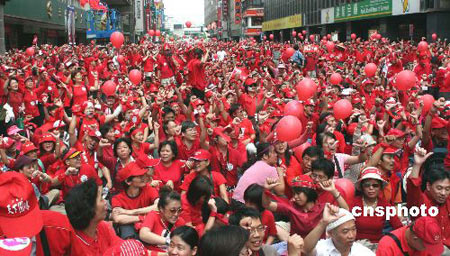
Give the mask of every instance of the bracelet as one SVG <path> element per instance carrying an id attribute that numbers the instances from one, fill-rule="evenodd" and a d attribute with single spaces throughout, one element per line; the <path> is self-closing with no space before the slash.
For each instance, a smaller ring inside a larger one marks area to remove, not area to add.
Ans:
<path id="1" fill-rule="evenodd" d="M 210 214 L 210 217 L 216 217 L 217 216 L 217 212 L 212 211 Z"/>

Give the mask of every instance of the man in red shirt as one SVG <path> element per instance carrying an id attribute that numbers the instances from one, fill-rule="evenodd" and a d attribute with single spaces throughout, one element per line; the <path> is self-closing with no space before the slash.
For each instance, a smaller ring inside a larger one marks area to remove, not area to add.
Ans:
<path id="1" fill-rule="evenodd" d="M 195 49 L 194 53 L 196 57 L 188 62 L 187 67 L 189 71 L 188 82 L 192 87 L 192 92 L 196 95 L 201 99 L 204 99 L 204 91 L 206 87 L 207 83 L 206 81 L 205 64 L 207 60 L 209 55 L 209 50 L 205 53 L 200 49 Z"/>
<path id="2" fill-rule="evenodd" d="M 36 250 L 36 256 L 51 255 L 84 255 L 73 245 L 76 239 L 75 233 L 70 224 L 66 216 L 56 212 L 50 211 L 41 211 L 33 188 L 31 184 L 23 174 L 12 171 L 0 174 L 0 237 L 15 238 L 21 237 L 21 243 L 24 247 L 31 246 Z M 4 255 L 13 255 L 15 248 L 6 248 L 2 246 L 3 250 L 12 251 L 8 254 L 1 252 Z M 48 254 L 44 254 L 44 244 L 47 242 Z M 36 239 L 36 243 L 30 245 L 32 239 Z M 42 241 L 43 236 L 47 237 L 47 241 Z M 2 245 L 9 246 L 4 243 Z"/>
<path id="3" fill-rule="evenodd" d="M 400 229 L 395 230 L 382 238 L 379 242 L 376 254 L 378 256 L 395 256 L 399 255 L 430 256 L 438 256 L 442 255 L 443 249 L 441 228 L 435 219 L 431 217 L 419 217 L 412 225 L 399 228 Z"/>
<path id="4" fill-rule="evenodd" d="M 197 137 L 197 126 L 194 122 L 188 121 L 183 121 L 181 129 L 181 134 L 182 134 L 181 138 L 177 137 L 174 139 L 177 145 L 178 151 L 178 159 L 183 160 L 188 160 L 201 146 L 205 142 L 206 134 L 205 128 L 201 126 L 201 131 L 200 138 Z"/>

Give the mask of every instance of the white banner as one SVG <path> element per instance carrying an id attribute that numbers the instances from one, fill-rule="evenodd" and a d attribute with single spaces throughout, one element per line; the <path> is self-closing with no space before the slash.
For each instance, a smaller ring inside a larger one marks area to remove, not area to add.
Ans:
<path id="1" fill-rule="evenodd" d="M 321 24 L 327 24 L 334 23 L 334 7 L 330 8 L 324 9 L 321 10 Z"/>
<path id="2" fill-rule="evenodd" d="M 392 15 L 402 15 L 416 13 L 420 12 L 420 0 L 392 0 L 393 7 L 392 11 Z"/>
<path id="3" fill-rule="evenodd" d="M 135 21 L 136 19 L 135 27 L 135 31 L 139 33 L 144 31 L 144 16 L 143 9 L 144 11 L 143 4 L 144 0 L 135 0 Z"/>

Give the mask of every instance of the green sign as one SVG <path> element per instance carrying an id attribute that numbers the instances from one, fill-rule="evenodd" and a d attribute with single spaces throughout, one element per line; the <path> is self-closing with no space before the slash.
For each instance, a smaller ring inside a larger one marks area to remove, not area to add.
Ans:
<path id="1" fill-rule="evenodd" d="M 392 0 L 364 0 L 359 2 L 342 5 L 334 8 L 334 21 L 345 21 L 371 18 L 383 16 L 388 16 L 392 14 Z"/>

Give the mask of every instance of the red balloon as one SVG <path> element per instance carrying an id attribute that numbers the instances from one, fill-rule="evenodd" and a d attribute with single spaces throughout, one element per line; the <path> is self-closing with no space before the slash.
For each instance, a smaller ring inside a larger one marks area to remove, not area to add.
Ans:
<path id="1" fill-rule="evenodd" d="M 305 78 L 297 84 L 296 87 L 297 92 L 299 100 L 305 101 L 312 97 L 315 93 L 317 90 L 317 86 L 315 82 L 309 78 Z"/>
<path id="2" fill-rule="evenodd" d="M 110 37 L 110 40 L 112 44 L 115 48 L 120 48 L 124 42 L 124 37 L 122 33 L 118 31 L 116 31 L 112 33 Z"/>
<path id="3" fill-rule="evenodd" d="M 323 36 L 322 39 L 323 41 L 327 41 L 327 37 L 325 36 Z"/>
<path id="4" fill-rule="evenodd" d="M 156 30 L 155 33 L 155 34 L 158 38 L 161 34 L 160 30 Z"/>
<path id="5" fill-rule="evenodd" d="M 354 33 L 351 34 L 351 39 L 354 40 L 357 38 L 356 34 Z"/>
<path id="6" fill-rule="evenodd" d="M 359 44 L 361 41 L 361 39 L 359 38 L 357 38 L 356 42 Z"/>
<path id="7" fill-rule="evenodd" d="M 338 73 L 333 73 L 330 78 L 330 80 L 331 84 L 336 85 L 340 84 L 342 80 L 342 76 Z"/>
<path id="8" fill-rule="evenodd" d="M 288 57 L 291 57 L 295 52 L 296 51 L 292 48 L 290 47 L 286 49 L 286 53 Z"/>
<path id="9" fill-rule="evenodd" d="M 304 35 L 306 35 L 306 30 L 303 30 L 302 33 Z"/>
<path id="10" fill-rule="evenodd" d="M 331 39 L 331 34 L 327 34 L 326 38 L 329 39 Z"/>
<path id="11" fill-rule="evenodd" d="M 377 70 L 377 68 L 376 64 L 372 63 L 370 63 L 366 65 L 364 70 L 367 77 L 373 77 L 375 74 Z"/>
<path id="12" fill-rule="evenodd" d="M 299 37 L 302 41 L 304 38 L 302 34 L 299 34 Z"/>
<path id="13" fill-rule="evenodd" d="M 379 40 L 382 38 L 381 34 L 379 34 L 377 33 L 375 37 L 378 41 Z"/>
<path id="14" fill-rule="evenodd" d="M 344 193 L 344 195 L 343 196 L 346 202 L 353 202 L 354 197 L 355 193 L 355 189 L 354 184 L 351 180 L 344 178 L 339 178 L 334 181 L 336 187 L 340 188 Z"/>
<path id="15" fill-rule="evenodd" d="M 269 37 L 272 41 L 274 39 L 274 35 L 272 34 L 270 34 Z"/>
<path id="16" fill-rule="evenodd" d="M 215 53 L 213 57 L 215 58 L 213 59 L 218 59 L 218 55 L 216 54 Z"/>
<path id="17" fill-rule="evenodd" d="M 295 31 L 296 30 L 292 31 L 292 36 L 295 37 L 297 36 L 297 32 Z"/>
<path id="18" fill-rule="evenodd" d="M 33 56 L 35 52 L 34 48 L 32 47 L 28 47 L 26 50 L 26 54 L 29 56 Z"/>
<path id="19" fill-rule="evenodd" d="M 155 35 L 155 31 L 153 30 L 149 30 L 148 33 L 150 36 L 154 36 Z"/>
<path id="20" fill-rule="evenodd" d="M 345 119 L 351 115 L 353 110 L 351 102 L 346 99 L 341 99 L 334 104 L 333 108 L 333 112 L 336 119 Z"/>
<path id="21" fill-rule="evenodd" d="M 421 41 L 418 45 L 418 50 L 421 52 L 428 50 L 428 43 L 425 41 Z"/>
<path id="22" fill-rule="evenodd" d="M 105 82 L 102 87 L 102 92 L 107 96 L 113 96 L 115 94 L 116 90 L 116 85 L 113 81 L 109 80 Z"/>
<path id="23" fill-rule="evenodd" d="M 398 74 L 395 79 L 395 85 L 397 89 L 404 91 L 408 90 L 413 87 L 416 83 L 416 74 L 412 71 L 408 70 L 404 70 L 399 73 Z"/>
<path id="24" fill-rule="evenodd" d="M 432 40 L 434 41 L 438 40 L 436 39 L 438 38 L 436 33 L 433 33 L 432 36 Z"/>
<path id="25" fill-rule="evenodd" d="M 298 101 L 294 100 L 292 100 L 285 105 L 284 110 L 284 115 L 286 116 L 291 115 L 296 117 L 300 119 L 303 116 L 304 110 L 303 104 Z"/>
<path id="26" fill-rule="evenodd" d="M 423 112 L 426 113 L 430 110 L 433 105 L 433 104 L 435 100 L 433 96 L 429 94 L 426 94 L 422 96 L 421 99 L 423 102 Z"/>
<path id="27" fill-rule="evenodd" d="M 305 143 L 293 149 L 294 153 L 298 160 L 302 161 L 302 157 L 304 150 L 310 147 L 312 145 L 309 142 L 305 142 Z"/>
<path id="28" fill-rule="evenodd" d="M 187 28 L 190 28 L 192 24 L 190 21 L 187 21 L 185 24 Z"/>
<path id="29" fill-rule="evenodd" d="M 122 64 L 126 61 L 125 60 L 124 56 L 120 55 L 117 57 L 118 62 L 121 64 Z"/>
<path id="30" fill-rule="evenodd" d="M 290 115 L 284 117 L 280 120 L 276 126 L 276 130 L 277 138 L 281 141 L 291 141 L 300 137 L 302 130 L 302 125 L 299 119 L 296 117 Z"/>
<path id="31" fill-rule="evenodd" d="M 332 52 L 333 51 L 335 47 L 335 43 L 331 41 L 328 41 L 326 45 L 326 47 L 328 51 L 328 52 Z"/>
<path id="32" fill-rule="evenodd" d="M 131 70 L 129 74 L 129 78 L 132 83 L 136 85 L 140 83 L 142 80 L 142 74 L 139 70 L 135 69 L 134 69 L 132 70 Z"/>
<path id="33" fill-rule="evenodd" d="M 311 42 L 315 41 L 315 36 L 314 35 L 310 35 L 309 39 L 310 37 L 310 41 L 313 41 Z"/>
<path id="34" fill-rule="evenodd" d="M 266 40 L 267 40 L 267 36 L 264 36 L 263 39 Z"/>

